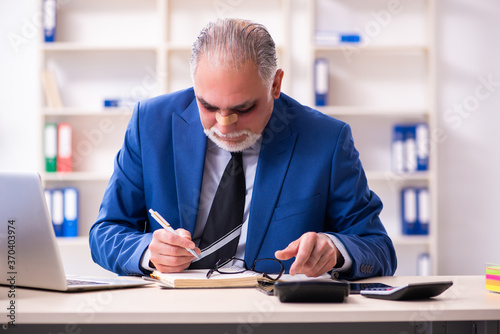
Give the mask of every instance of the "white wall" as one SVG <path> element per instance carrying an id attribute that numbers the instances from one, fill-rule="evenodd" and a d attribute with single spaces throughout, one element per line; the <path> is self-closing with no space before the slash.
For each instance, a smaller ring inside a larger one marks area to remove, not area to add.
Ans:
<path id="1" fill-rule="evenodd" d="M 500 184 L 500 47 L 498 41 L 498 31 L 500 31 L 500 2 L 493 0 L 470 1 L 466 0 L 440 0 L 438 6 L 438 109 L 440 114 L 439 125 L 446 133 L 446 140 L 438 146 L 439 152 L 439 252 L 440 256 L 439 265 L 442 274 L 483 274 L 485 261 L 500 261 L 500 218 L 498 211 L 500 204 L 499 188 Z M 491 84 L 483 84 L 491 80 Z"/>
<path id="2" fill-rule="evenodd" d="M 485 261 L 500 261 L 500 224 L 496 209 L 500 206 L 500 197 L 497 190 L 500 183 L 500 91 L 500 46 L 496 36 L 500 28 L 500 3 L 496 0 L 483 0 L 474 2 L 466 0 L 438 0 L 437 40 L 438 44 L 438 92 L 439 126 L 446 134 L 445 140 L 439 144 L 439 229 L 440 274 L 482 274 Z M 9 1 L 0 0 L 0 170 L 35 170 L 38 166 L 40 145 L 38 141 L 37 110 L 39 95 L 38 80 L 35 76 L 38 66 L 36 31 L 40 28 L 36 15 L 38 0 Z M 457 112 L 456 105 L 462 105 L 462 113 Z"/>
<path id="3" fill-rule="evenodd" d="M 38 80 L 34 75 L 38 68 L 38 39 L 39 21 L 36 16 L 38 1 L 34 0 L 11 1 L 1 0 L 0 5 L 0 170 L 37 170 L 39 161 L 38 122 L 38 95 L 39 84 Z"/>

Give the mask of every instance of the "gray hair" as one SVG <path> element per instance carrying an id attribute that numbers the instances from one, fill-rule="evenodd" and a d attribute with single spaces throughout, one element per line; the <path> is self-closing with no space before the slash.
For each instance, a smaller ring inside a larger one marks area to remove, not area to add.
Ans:
<path id="1" fill-rule="evenodd" d="M 242 65 L 248 61 L 252 61 L 257 67 L 260 78 L 267 84 L 272 84 L 277 68 L 277 59 L 275 43 L 266 28 L 262 25 L 246 20 L 225 18 L 217 20 L 206 25 L 201 31 L 197 39 L 193 44 L 190 64 L 192 77 L 194 77 L 198 63 L 201 58 L 218 67 L 227 66 L 237 69 Z"/>

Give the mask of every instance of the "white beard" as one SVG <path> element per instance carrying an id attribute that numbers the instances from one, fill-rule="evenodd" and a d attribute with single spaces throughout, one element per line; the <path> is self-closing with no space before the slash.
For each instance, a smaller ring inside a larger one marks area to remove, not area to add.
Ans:
<path id="1" fill-rule="evenodd" d="M 243 130 L 232 132 L 228 134 L 224 135 L 214 126 L 210 129 L 204 129 L 205 134 L 218 146 L 223 149 L 230 152 L 240 152 L 250 147 L 256 143 L 261 137 L 261 133 L 256 134 L 248 130 Z M 244 133 L 247 137 L 241 142 L 230 142 L 221 140 L 220 138 L 230 138 L 239 137 L 243 135 Z"/>

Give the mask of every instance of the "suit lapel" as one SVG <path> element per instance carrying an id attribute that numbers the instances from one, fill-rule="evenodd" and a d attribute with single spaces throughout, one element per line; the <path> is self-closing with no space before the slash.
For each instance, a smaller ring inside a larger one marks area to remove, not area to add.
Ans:
<path id="1" fill-rule="evenodd" d="M 197 104 L 195 98 L 182 114 L 173 114 L 173 136 L 174 160 L 178 200 L 179 202 L 180 226 L 193 234 L 195 227 L 201 190 L 206 148 L 206 139 L 200 119 Z"/>
<path id="2" fill-rule="evenodd" d="M 292 132 L 289 125 L 291 114 L 288 114 L 280 100 L 276 100 L 272 116 L 263 133 L 263 138 L 256 173 L 249 217 L 249 222 L 245 253 L 245 259 L 250 265 L 256 259 L 268 229 L 285 178 L 295 145 L 297 134 Z"/>

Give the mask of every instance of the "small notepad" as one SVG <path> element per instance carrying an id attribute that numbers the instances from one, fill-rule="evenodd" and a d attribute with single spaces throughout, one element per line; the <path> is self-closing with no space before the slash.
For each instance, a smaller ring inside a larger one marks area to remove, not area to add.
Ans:
<path id="1" fill-rule="evenodd" d="M 192 269 L 177 273 L 162 273 L 156 270 L 150 275 L 159 281 L 163 287 L 178 288 L 225 288 L 248 287 L 257 287 L 260 282 L 273 282 L 266 278 L 262 274 L 250 271 L 246 271 L 242 273 L 232 274 L 222 274 L 215 272 L 208 280 L 206 277 L 208 270 L 206 269 Z"/>
<path id="2" fill-rule="evenodd" d="M 487 264 L 486 267 L 486 289 L 490 291 L 496 292 L 500 292 L 500 265 L 492 264 Z"/>

